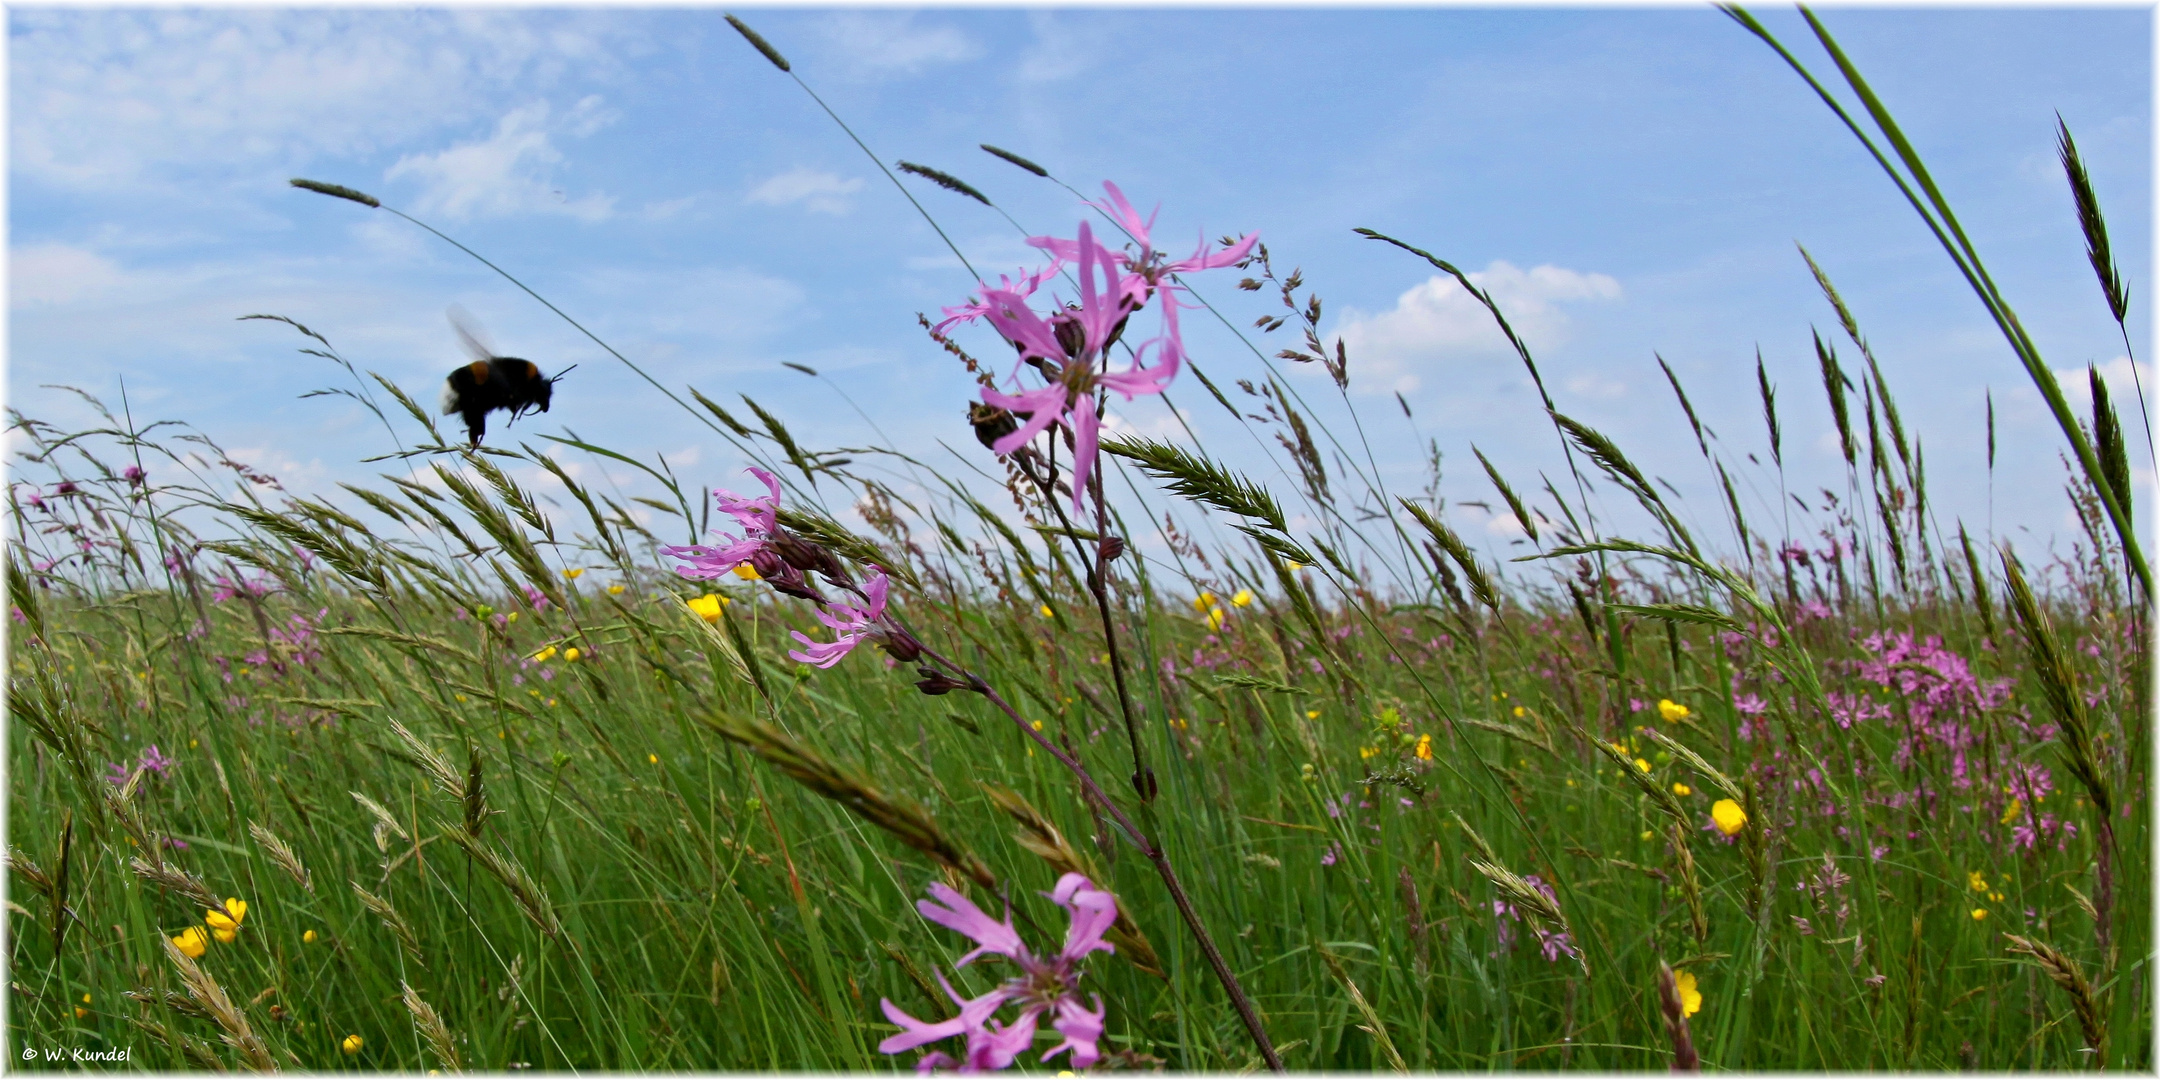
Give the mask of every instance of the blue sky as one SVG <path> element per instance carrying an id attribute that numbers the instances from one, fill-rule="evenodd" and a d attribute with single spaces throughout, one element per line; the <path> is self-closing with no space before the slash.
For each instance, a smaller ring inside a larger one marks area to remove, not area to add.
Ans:
<path id="1" fill-rule="evenodd" d="M 515 273 L 674 389 L 756 397 L 813 448 L 885 440 L 949 472 L 963 468 L 938 442 L 995 471 L 959 420 L 971 384 L 914 323 L 968 294 L 973 281 L 895 189 L 797 86 L 755 54 L 712 10 L 27 9 L 10 9 L 9 405 L 64 428 L 88 422 L 81 404 L 41 384 L 70 382 L 117 404 L 122 376 L 136 417 L 185 420 L 298 491 L 370 479 L 388 435 L 345 399 L 299 396 L 341 377 L 287 329 L 236 317 L 261 311 L 294 317 L 425 402 L 460 356 L 442 312 L 455 301 L 479 316 L 503 351 L 572 372 L 549 413 L 509 434 L 575 433 L 634 456 L 662 455 L 693 483 L 740 486 L 741 458 L 576 332 L 486 269 L 392 216 L 286 187 L 294 175 L 348 184 L 431 223 Z M 980 153 L 984 141 L 1024 154 L 1091 196 L 1107 178 L 1162 215 L 1156 235 L 1180 252 L 1197 236 L 1252 231 L 1326 299 L 1325 335 L 1349 340 L 1353 402 L 1391 486 L 1416 488 L 1427 438 L 1444 452 L 1451 502 L 1492 498 L 1468 448 L 1477 445 L 1524 488 L 1564 466 L 1524 373 L 1480 314 L 1419 260 L 1352 234 L 1361 225 L 1399 236 L 1473 271 L 1524 330 L 1562 410 L 1605 431 L 1648 471 L 1671 480 L 1706 527 L 1722 519 L 1713 485 L 1653 357 L 1668 360 L 1733 460 L 1765 447 L 1752 370 L 1758 347 L 1779 387 L 1792 489 L 1844 485 L 1808 335 L 1837 328 L 1794 245 L 1807 246 L 1852 306 L 1924 451 L 1937 515 L 1983 528 L 1991 512 L 1982 403 L 1992 389 L 2003 447 L 1991 494 L 1995 532 L 2057 536 L 2069 522 L 2053 422 L 1951 264 L 1857 143 L 1770 51 L 1712 8 L 1652 9 L 738 9 L 888 164 L 904 158 L 957 173 L 1031 232 L 1069 234 L 1084 211 L 1069 192 Z M 2092 170 L 2132 296 L 2131 338 L 2149 360 L 2152 26 L 2147 9 L 1830 9 L 1823 16 L 1908 131 L 2053 368 L 2103 364 L 2128 411 L 2130 366 L 2089 270 L 2053 145 L 2056 112 L 2068 121 Z M 980 205 L 910 179 L 911 189 L 984 274 L 1033 265 L 1019 230 Z M 1169 395 L 1209 449 L 1288 494 L 1291 484 L 1193 380 Z M 1255 356 L 1219 326 L 1187 316 L 1188 348 L 1219 385 L 1260 374 Z M 1239 326 L 1280 309 L 1220 270 L 1194 283 Z M 1288 373 L 1319 419 L 1348 436 L 1347 414 L 1324 375 Z M 1822 76 L 1831 72 L 1795 15 L 1761 14 Z M 1504 546 L 1509 522 L 1457 505 L 1450 517 L 1473 538 Z M 1121 410 L 1127 429 L 1184 436 L 1157 400 Z M 1768 515 L 1777 477 L 1749 467 L 1746 481 Z M 986 358 L 1000 352 L 984 331 L 963 341 Z"/>

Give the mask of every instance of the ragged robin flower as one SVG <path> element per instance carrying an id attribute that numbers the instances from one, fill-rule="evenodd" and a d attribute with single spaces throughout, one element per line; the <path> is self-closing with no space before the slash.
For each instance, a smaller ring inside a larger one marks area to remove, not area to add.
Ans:
<path id="1" fill-rule="evenodd" d="M 1097 1045 L 1105 1026 L 1101 995 L 1094 995 L 1094 1010 L 1083 1005 L 1076 988 L 1081 960 L 1095 951 L 1116 951 L 1103 937 L 1118 917 L 1115 898 L 1078 873 L 1066 873 L 1047 896 L 1069 912 L 1071 923 L 1062 948 L 1055 957 L 1035 958 L 1008 918 L 995 921 L 959 893 L 939 882 L 928 886 L 932 899 L 917 902 L 922 917 L 972 938 L 978 945 L 953 965 L 957 968 L 985 955 L 1003 956 L 1018 965 L 1019 975 L 973 1000 L 962 999 L 939 972 L 938 981 L 960 1010 L 956 1017 L 932 1024 L 917 1020 L 887 1000 L 880 1000 L 885 1016 L 903 1030 L 878 1044 L 881 1053 L 894 1054 L 956 1036 L 966 1037 L 962 1059 L 934 1050 L 917 1063 L 918 1072 L 952 1067 L 965 1072 L 1004 1069 L 1032 1045 L 1039 1020 L 1047 1013 L 1063 1041 L 1042 1055 L 1042 1062 L 1069 1049 L 1071 1066 L 1086 1070 L 1101 1058 Z M 1008 1003 L 1020 1005 L 1020 1014 L 1008 1025 L 994 1019 L 996 1012 Z"/>
<path id="2" fill-rule="evenodd" d="M 1088 222 L 1080 223 L 1076 239 L 1029 237 L 1029 244 L 1052 255 L 1052 264 L 1016 281 L 1001 277 L 999 288 L 983 284 L 970 302 L 948 309 L 935 330 L 941 334 L 957 323 L 984 319 L 1016 350 L 1021 365 L 1033 365 L 1048 385 L 1009 393 L 985 387 L 982 402 L 1027 421 L 991 442 L 995 453 L 1012 454 L 1054 425 L 1065 424 L 1073 435 L 1073 507 L 1077 514 L 1095 465 L 1101 421 L 1097 393 L 1113 390 L 1129 401 L 1139 394 L 1160 394 L 1179 372 L 1185 355 L 1178 327 L 1175 275 L 1234 264 L 1245 259 L 1257 238 L 1251 236 L 1211 255 L 1204 239 L 1192 258 L 1171 262 L 1153 248 L 1148 233 L 1153 218 L 1143 222 L 1114 184 L 1105 184 L 1108 200 L 1094 206 L 1118 222 L 1140 247 L 1121 254 L 1098 242 Z M 1133 366 L 1122 372 L 1107 371 L 1111 348 L 1122 336 L 1129 318 L 1153 299 L 1162 316 L 1162 333 L 1133 349 Z M 1053 303 L 1048 318 L 1029 307 L 1030 297 L 1064 265 L 1072 265 L 1078 285 L 1078 303 Z"/>

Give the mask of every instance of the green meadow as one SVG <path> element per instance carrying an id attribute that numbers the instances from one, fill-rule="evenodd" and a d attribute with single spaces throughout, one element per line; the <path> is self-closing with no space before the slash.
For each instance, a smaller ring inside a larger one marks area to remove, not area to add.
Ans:
<path id="1" fill-rule="evenodd" d="M 2002 451 L 2061 456 L 2074 531 L 2010 547 L 1929 504 L 1924 460 L 1863 330 L 1820 267 L 1819 385 L 1760 385 L 1760 413 L 1701 417 L 1669 370 L 1681 442 L 1726 498 L 1688 506 L 1591 425 L 1547 408 L 1521 418 L 1552 430 L 1549 478 L 1434 455 L 1414 490 L 1388 486 L 1354 419 L 1355 366 L 1319 336 L 1320 300 L 1261 247 L 1190 278 L 1221 307 L 1265 314 L 1250 355 L 1189 357 L 1179 400 L 1239 417 L 1273 465 L 1248 477 L 1187 438 L 1105 437 L 1089 484 L 1070 467 L 1085 442 L 1054 432 L 1003 456 L 987 447 L 1027 413 L 960 422 L 969 371 L 1005 371 L 941 337 L 923 352 L 954 383 L 954 438 L 980 467 L 939 473 L 922 447 L 810 447 L 788 432 L 789 411 L 831 408 L 671 388 L 654 413 L 779 478 L 766 563 L 692 580 L 665 547 L 744 530 L 713 491 L 763 492 L 748 475 L 700 475 L 499 424 L 476 450 L 459 427 L 341 355 L 335 326 L 288 327 L 341 394 L 383 422 L 379 481 L 304 494 L 231 459 L 215 436 L 84 395 L 105 421 L 69 431 L 11 411 L 7 748 L 11 1061 L 25 1070 L 883 1070 L 915 1067 L 881 1001 L 926 1022 L 1035 969 L 999 955 L 954 967 L 975 943 L 917 910 L 933 883 L 1012 923 L 1036 958 L 1057 956 L 1069 915 L 1046 895 L 1070 873 L 1114 894 L 1118 920 L 1072 984 L 1103 1017 L 1095 1070 L 2151 1069 L 2150 580 L 2135 534 L 2129 463 L 2148 458 L 2095 375 L 2092 411 L 2076 413 L 1886 111 L 1849 118 L 1928 220 L 2061 423 L 2063 442 Z M 1847 468 L 1836 487 L 1783 487 L 1789 432 L 1832 429 Z M 1507 506 L 1529 541 L 1498 562 L 1452 531 L 1447 504 Z M 2116 318 L 2130 296 L 2106 259 L 2105 223 L 2064 131 L 2066 174 Z M 890 588 L 853 650 L 826 668 L 789 657 L 867 608 L 871 581 Z M 1072 1070 L 1047 1019 L 1015 1069 Z M 1454 270 L 1412 236 L 1371 251 Z M 1770 515 L 1735 494 L 1741 480 L 1777 495 Z M 314 182 L 293 198 L 368 198 Z M 1285 378 L 1295 363 L 1326 366 L 1332 380 Z"/>

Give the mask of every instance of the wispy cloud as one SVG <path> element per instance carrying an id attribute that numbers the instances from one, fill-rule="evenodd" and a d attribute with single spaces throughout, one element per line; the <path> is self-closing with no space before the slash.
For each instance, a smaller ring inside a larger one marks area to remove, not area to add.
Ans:
<path id="1" fill-rule="evenodd" d="M 1349 310 L 1338 327 L 1358 377 L 1368 389 L 1406 393 L 1418 389 L 1425 375 L 1456 359 L 1505 353 L 1510 347 L 1488 311 L 1451 277 L 1436 275 L 1402 293 L 1393 309 L 1373 315 Z M 1565 339 L 1569 320 L 1563 304 L 1618 300 L 1623 292 L 1617 281 L 1606 275 L 1544 265 L 1525 271 L 1505 261 L 1495 261 L 1482 271 L 1469 274 L 1471 281 L 1492 296 L 1515 330 L 1533 350 L 1552 347 Z"/>
<path id="2" fill-rule="evenodd" d="M 386 181 L 412 178 L 424 185 L 415 206 L 423 212 L 442 214 L 452 218 L 503 217 L 537 213 L 560 213 L 587 221 L 602 221 L 613 215 L 614 197 L 592 193 L 573 199 L 553 183 L 550 169 L 565 158 L 552 139 L 557 132 L 582 139 L 615 119 L 597 95 L 587 96 L 557 120 L 544 101 L 517 108 L 500 119 L 493 134 L 486 139 L 458 144 L 436 153 L 406 155 L 384 172 Z"/>
<path id="3" fill-rule="evenodd" d="M 15 11 L 10 18 L 11 164 L 24 177 L 77 190 L 126 190 L 149 182 L 171 186 L 199 170 L 290 166 L 321 156 L 358 155 L 469 123 L 490 112 L 502 91 L 542 92 L 573 70 L 583 79 L 618 68 L 612 54 L 637 31 L 622 20 L 595 20 L 573 14 L 532 17 L 489 12 L 407 13 L 252 9 L 77 10 Z"/>
<path id="4" fill-rule="evenodd" d="M 824 20 L 822 26 L 836 55 L 846 63 L 840 69 L 857 78 L 917 74 L 933 67 L 975 58 L 983 51 L 973 38 L 951 25 L 922 25 L 915 13 L 851 12 L 836 14 Z"/>
<path id="5" fill-rule="evenodd" d="M 765 180 L 746 195 L 747 203 L 781 206 L 801 203 L 808 211 L 843 216 L 853 209 L 851 196 L 864 186 L 862 178 L 843 178 L 835 174 L 802 166 Z"/>

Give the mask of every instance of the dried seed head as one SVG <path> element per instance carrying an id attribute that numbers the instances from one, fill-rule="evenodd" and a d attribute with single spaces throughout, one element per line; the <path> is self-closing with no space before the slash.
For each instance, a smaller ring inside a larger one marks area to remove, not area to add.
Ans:
<path id="1" fill-rule="evenodd" d="M 373 208 L 380 208 L 380 201 L 371 196 L 345 186 L 298 178 L 294 178 L 289 181 L 292 186 L 351 201 Z"/>
<path id="2" fill-rule="evenodd" d="M 727 14 L 723 17 L 735 29 L 755 48 L 781 71 L 788 73 L 791 69 L 789 62 L 758 33 L 732 14 Z"/>
<path id="3" fill-rule="evenodd" d="M 989 199 L 976 189 L 955 177 L 940 170 L 903 160 L 897 163 L 897 167 L 900 171 L 920 176 L 933 182 L 946 189 L 970 197 L 987 206 L 992 205 Z"/>
<path id="4" fill-rule="evenodd" d="M 1016 154 L 988 144 L 979 144 L 980 149 L 1039 177 L 1047 178 L 1049 175 L 1044 168 L 1029 160 Z"/>

